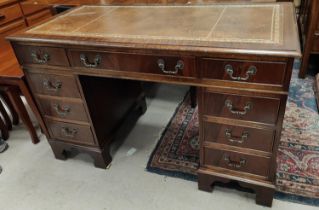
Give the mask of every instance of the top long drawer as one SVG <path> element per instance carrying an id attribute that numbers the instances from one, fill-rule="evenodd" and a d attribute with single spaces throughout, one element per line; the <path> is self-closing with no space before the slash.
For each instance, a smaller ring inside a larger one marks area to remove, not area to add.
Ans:
<path id="1" fill-rule="evenodd" d="M 214 59 L 210 58 L 204 58 L 200 60 L 200 72 L 201 78 L 206 79 L 226 80 L 231 81 L 246 83 L 257 83 L 270 85 L 283 86 L 285 78 L 285 72 L 288 65 L 284 62 L 255 61 L 243 60 Z"/>
<path id="2" fill-rule="evenodd" d="M 134 54 L 124 53 L 102 52 L 94 51 L 90 51 L 70 50 L 68 54 L 70 58 L 71 65 L 75 67 L 96 69 L 117 70 L 121 71 L 154 74 L 175 76 L 184 77 L 195 77 L 195 59 L 191 57 L 177 56 L 170 56 Z"/>

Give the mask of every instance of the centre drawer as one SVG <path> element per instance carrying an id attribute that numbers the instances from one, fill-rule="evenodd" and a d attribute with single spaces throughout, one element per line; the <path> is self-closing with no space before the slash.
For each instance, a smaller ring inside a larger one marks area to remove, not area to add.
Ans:
<path id="1" fill-rule="evenodd" d="M 278 116 L 280 105 L 280 99 L 276 98 L 251 96 L 241 95 L 237 95 L 218 93 L 208 92 L 204 92 L 204 98 L 205 104 L 203 108 L 203 113 L 209 115 L 219 117 L 236 119 L 250 121 L 259 122 L 269 124 L 276 124 Z"/>
<path id="2" fill-rule="evenodd" d="M 275 138 L 275 131 L 270 129 L 269 130 L 238 126 L 229 125 L 204 121 L 202 124 L 203 126 L 203 135 L 204 141 L 234 146 L 262 151 L 268 152 L 272 152 L 273 143 Z"/>
<path id="3" fill-rule="evenodd" d="M 174 76 L 195 77 L 195 59 L 191 57 L 165 56 L 161 56 L 133 54 L 102 52 L 86 51 L 70 50 L 69 55 L 72 67 L 78 67 L 94 69 L 119 70 L 119 71 L 134 72 L 147 73 L 154 74 L 169 75 Z"/>
<path id="4" fill-rule="evenodd" d="M 80 121 L 88 122 L 88 118 L 83 104 L 81 100 L 79 99 L 62 99 L 58 97 L 48 97 L 38 96 L 38 100 L 40 104 L 42 114 L 46 116 L 56 117 L 56 118 L 73 120 Z"/>
<path id="5" fill-rule="evenodd" d="M 236 60 L 218 59 L 204 58 L 200 60 L 201 78 L 206 79 L 226 80 L 231 81 L 249 83 L 257 83 L 273 85 L 282 86 L 284 83 L 286 67 L 287 66 L 285 62 L 254 61 L 244 60 Z"/>
<path id="6" fill-rule="evenodd" d="M 271 162 L 271 158 L 267 157 L 260 156 L 256 156 L 242 153 L 213 149 L 208 148 L 204 147 L 204 165 L 223 168 L 231 170 L 243 172 L 255 175 L 263 176 L 264 177 L 268 177 L 269 173 L 269 170 Z"/>
<path id="7" fill-rule="evenodd" d="M 93 135 L 91 129 L 89 125 L 76 124 L 72 123 L 68 123 L 47 119 L 46 118 L 46 123 L 50 133 L 51 137 L 56 139 L 82 144 L 91 145 L 95 145 L 95 143 Z"/>
<path id="8" fill-rule="evenodd" d="M 80 93 L 77 86 L 76 81 L 73 75 L 60 75 L 56 74 L 38 73 L 28 72 L 26 75 L 30 85 L 34 93 L 55 96 L 69 97 L 76 98 L 81 98 Z"/>

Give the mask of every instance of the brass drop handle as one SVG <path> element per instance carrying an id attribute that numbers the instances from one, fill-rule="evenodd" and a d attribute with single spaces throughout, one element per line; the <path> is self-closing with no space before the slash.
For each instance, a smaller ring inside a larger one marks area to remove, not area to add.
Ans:
<path id="1" fill-rule="evenodd" d="M 53 104 L 53 107 L 56 112 L 59 116 L 65 116 L 69 113 L 71 109 L 70 106 L 65 105 L 65 106 L 62 107 L 58 104 Z"/>
<path id="2" fill-rule="evenodd" d="M 224 158 L 224 160 L 227 164 L 230 167 L 238 169 L 246 165 L 246 160 L 242 158 L 241 157 L 239 161 L 237 161 L 231 160 L 230 156 L 226 155 Z"/>
<path id="3" fill-rule="evenodd" d="M 245 81 L 249 80 L 249 79 L 251 75 L 255 75 L 257 72 L 257 68 L 254 66 L 250 66 L 246 72 L 246 76 L 244 77 L 237 77 L 233 76 L 234 73 L 234 69 L 232 65 L 228 64 L 225 67 L 225 71 L 229 76 L 232 80 L 241 81 Z"/>
<path id="4" fill-rule="evenodd" d="M 225 105 L 232 114 L 243 116 L 247 114 L 252 108 L 252 104 L 251 102 L 247 102 L 243 109 L 244 110 L 235 110 L 231 101 L 232 100 L 226 100 L 225 103 Z"/>
<path id="5" fill-rule="evenodd" d="M 175 69 L 173 71 L 167 70 L 165 68 L 165 61 L 162 59 L 158 59 L 157 62 L 158 66 L 163 73 L 168 74 L 174 75 L 178 74 L 179 70 L 183 70 L 184 68 L 184 62 L 182 60 L 178 60 L 175 66 Z"/>
<path id="6" fill-rule="evenodd" d="M 6 16 L 4 14 L 0 14 L 0 20 L 4 19 Z"/>
<path id="7" fill-rule="evenodd" d="M 43 86 L 44 86 L 46 90 L 54 92 L 58 92 L 59 90 L 59 88 L 60 90 L 62 86 L 62 82 L 61 81 L 57 81 L 53 82 L 47 79 L 46 78 L 43 82 Z"/>
<path id="8" fill-rule="evenodd" d="M 62 135 L 66 137 L 73 138 L 74 138 L 78 131 L 77 129 L 73 128 L 73 129 L 66 127 L 62 127 L 61 130 Z"/>
<path id="9" fill-rule="evenodd" d="M 43 54 L 42 58 L 35 52 L 31 52 L 31 56 L 34 62 L 38 64 L 45 64 L 49 61 L 50 57 L 49 54 L 45 53 Z"/>
<path id="10" fill-rule="evenodd" d="M 226 129 L 225 132 L 225 136 L 228 140 L 229 141 L 233 143 L 237 143 L 241 144 L 245 142 L 248 138 L 249 135 L 247 131 L 244 131 L 241 136 L 242 137 L 236 137 L 232 136 L 232 131 L 230 129 Z"/>
<path id="11" fill-rule="evenodd" d="M 97 68 L 99 65 L 101 61 L 101 56 L 99 54 L 95 56 L 94 60 L 93 58 L 93 63 L 90 63 L 88 60 L 87 56 L 84 54 L 80 54 L 80 60 L 83 65 L 88 68 Z"/>

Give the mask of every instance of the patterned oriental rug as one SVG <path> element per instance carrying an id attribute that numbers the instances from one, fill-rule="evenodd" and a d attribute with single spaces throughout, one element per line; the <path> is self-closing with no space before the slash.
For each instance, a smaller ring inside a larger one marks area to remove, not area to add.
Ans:
<path id="1" fill-rule="evenodd" d="M 319 120 L 313 88 L 314 78 L 310 76 L 303 80 L 298 78 L 298 71 L 294 70 L 290 86 L 289 95 L 283 126 L 282 135 L 277 158 L 277 179 L 276 184 L 277 188 L 276 199 L 285 200 L 311 205 L 319 206 Z M 183 102 L 178 106 L 174 115 L 163 132 L 161 137 L 149 160 L 147 167 L 148 171 L 170 176 L 179 177 L 184 179 L 196 181 L 196 171 L 199 165 L 198 116 L 198 112 L 197 108 L 191 108 L 189 95 L 187 94 Z"/>

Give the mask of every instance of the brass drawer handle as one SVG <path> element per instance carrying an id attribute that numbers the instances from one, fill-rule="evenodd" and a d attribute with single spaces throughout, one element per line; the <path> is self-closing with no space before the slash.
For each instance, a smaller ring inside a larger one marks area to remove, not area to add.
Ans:
<path id="1" fill-rule="evenodd" d="M 78 131 L 77 129 L 73 128 L 73 129 L 66 127 L 62 127 L 61 130 L 62 135 L 66 137 L 73 138 L 74 138 Z"/>
<path id="2" fill-rule="evenodd" d="M 97 65 L 99 65 L 101 61 L 101 57 L 100 55 L 96 55 L 93 61 L 93 63 L 90 63 L 88 60 L 87 56 L 84 54 L 80 54 L 80 58 L 81 62 L 85 67 L 90 68 L 95 68 L 99 66 Z"/>
<path id="3" fill-rule="evenodd" d="M 178 60 L 175 66 L 175 70 L 171 71 L 169 70 L 165 70 L 165 61 L 162 59 L 158 59 L 157 62 L 158 66 L 163 73 L 168 74 L 174 75 L 178 74 L 179 70 L 183 70 L 184 68 L 184 62 L 182 60 Z"/>
<path id="4" fill-rule="evenodd" d="M 247 131 L 244 131 L 241 136 L 242 137 L 236 137 L 232 136 L 232 131 L 230 129 L 226 129 L 225 131 L 225 135 L 228 140 L 229 141 L 233 143 L 238 143 L 242 144 L 243 143 L 247 140 L 249 135 Z"/>
<path id="5" fill-rule="evenodd" d="M 234 70 L 232 66 L 233 65 L 227 64 L 225 67 L 225 72 L 229 75 L 232 80 L 241 81 L 245 81 L 249 80 L 249 79 L 251 75 L 255 75 L 257 72 L 257 68 L 254 66 L 250 66 L 247 71 L 245 77 L 237 77 L 233 76 L 234 72 Z"/>
<path id="6" fill-rule="evenodd" d="M 59 116 L 65 116 L 69 113 L 71 109 L 70 106 L 65 105 L 65 106 L 62 107 L 58 104 L 53 104 L 53 107 L 56 112 Z"/>
<path id="7" fill-rule="evenodd" d="M 232 114 L 244 116 L 245 115 L 252 109 L 252 104 L 251 102 L 247 102 L 245 106 L 242 111 L 240 110 L 235 110 L 231 101 L 230 100 L 226 100 L 225 103 L 225 105 L 229 110 Z"/>
<path id="8" fill-rule="evenodd" d="M 224 158 L 224 159 L 229 167 L 235 168 L 238 169 L 246 165 L 246 160 L 242 158 L 241 157 L 239 162 L 237 161 L 230 160 L 232 159 L 230 157 L 226 155 Z"/>
<path id="9" fill-rule="evenodd" d="M 61 81 L 57 81 L 53 82 L 47 79 L 46 78 L 43 82 L 43 86 L 44 86 L 46 90 L 56 92 L 58 92 L 59 88 L 60 90 L 62 86 L 62 82 Z"/>
<path id="10" fill-rule="evenodd" d="M 45 53 L 43 54 L 42 59 L 36 52 L 32 52 L 31 54 L 31 58 L 32 57 L 34 62 L 38 64 L 45 64 L 49 61 L 50 57 L 49 54 Z"/>

